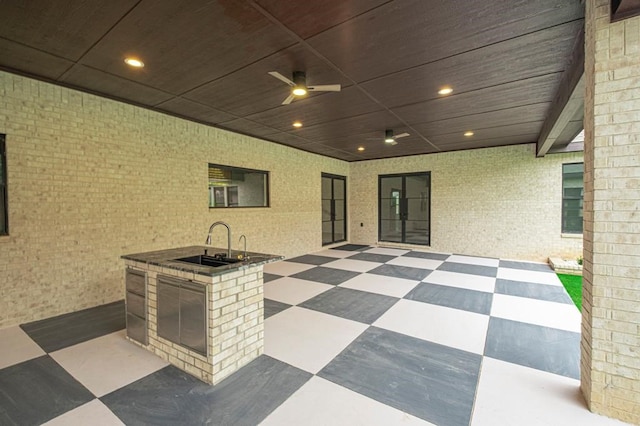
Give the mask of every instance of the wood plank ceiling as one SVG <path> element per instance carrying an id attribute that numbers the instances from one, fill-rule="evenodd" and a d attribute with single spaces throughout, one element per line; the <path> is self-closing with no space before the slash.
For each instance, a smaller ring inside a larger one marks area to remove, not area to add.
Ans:
<path id="1" fill-rule="evenodd" d="M 352 161 L 536 142 L 571 58 L 575 40 L 583 30 L 583 3 L 579 0 L 497 0 L 493 1 L 357 0 L 70 0 L 0 2 L 0 68 L 278 143 L 348 161 Z M 290 88 L 266 73 L 275 70 L 288 77 L 295 70 L 306 71 L 309 84 L 342 84 L 342 92 L 313 93 L 288 105 L 281 105 Z M 393 146 L 383 143 L 385 129 L 411 134 Z M 133 54 L 145 62 L 144 69 L 132 69 L 122 61 Z M 453 88 L 453 93 L 442 97 L 436 92 L 445 85 Z M 291 123 L 300 119 L 304 127 L 295 130 Z M 474 136 L 462 135 L 470 129 Z"/>

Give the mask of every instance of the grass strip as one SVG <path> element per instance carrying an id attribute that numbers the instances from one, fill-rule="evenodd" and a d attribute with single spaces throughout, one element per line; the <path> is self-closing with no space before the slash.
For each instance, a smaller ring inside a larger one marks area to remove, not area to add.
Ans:
<path id="1" fill-rule="evenodd" d="M 581 311 L 582 297 L 582 276 L 571 275 L 565 274 L 557 274 L 557 275 L 574 303 L 580 312 Z"/>

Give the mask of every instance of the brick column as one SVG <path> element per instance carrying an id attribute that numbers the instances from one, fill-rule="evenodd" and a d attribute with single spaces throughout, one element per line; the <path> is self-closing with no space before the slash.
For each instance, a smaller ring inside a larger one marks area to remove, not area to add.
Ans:
<path id="1" fill-rule="evenodd" d="M 582 332 L 581 387 L 590 409 L 594 412 L 640 425 L 640 16 L 613 23 L 609 19 L 610 0 L 587 0 L 585 23 L 585 153 L 583 311 Z"/>

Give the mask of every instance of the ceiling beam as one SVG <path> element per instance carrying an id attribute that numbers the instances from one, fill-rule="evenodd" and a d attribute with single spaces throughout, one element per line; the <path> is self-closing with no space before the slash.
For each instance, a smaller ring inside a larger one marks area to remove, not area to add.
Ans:
<path id="1" fill-rule="evenodd" d="M 568 131 L 570 127 L 575 127 L 576 116 L 581 122 L 584 108 L 584 26 L 577 36 L 574 42 L 573 54 L 569 63 L 564 72 L 561 83 L 542 128 L 537 144 L 536 156 L 543 157 L 555 145 L 566 145 L 580 132 L 581 128 L 574 131 Z"/>
<path id="2" fill-rule="evenodd" d="M 640 0 L 611 0 L 611 9 L 610 18 L 611 22 L 614 22 L 640 15 Z"/>

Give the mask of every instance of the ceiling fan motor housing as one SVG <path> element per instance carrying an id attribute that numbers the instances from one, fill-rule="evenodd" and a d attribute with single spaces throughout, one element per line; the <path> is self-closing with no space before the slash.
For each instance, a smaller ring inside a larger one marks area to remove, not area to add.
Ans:
<path id="1" fill-rule="evenodd" d="M 293 74 L 293 81 L 296 86 L 301 86 L 306 87 L 306 76 L 305 72 L 301 71 L 294 71 Z"/>

